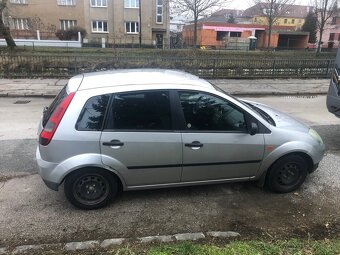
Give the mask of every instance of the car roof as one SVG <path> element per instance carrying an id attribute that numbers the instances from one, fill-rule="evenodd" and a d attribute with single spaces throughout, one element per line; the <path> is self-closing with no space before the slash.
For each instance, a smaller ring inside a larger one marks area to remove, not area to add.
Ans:
<path id="1" fill-rule="evenodd" d="M 71 78 L 68 84 L 70 90 L 72 91 L 117 86 L 140 85 L 157 85 L 157 87 L 171 88 L 171 85 L 188 85 L 202 87 L 210 89 L 214 89 L 213 85 L 206 81 L 194 75 L 181 71 L 162 69 L 125 69 L 123 70 L 116 70 L 97 72 L 81 74 Z"/>

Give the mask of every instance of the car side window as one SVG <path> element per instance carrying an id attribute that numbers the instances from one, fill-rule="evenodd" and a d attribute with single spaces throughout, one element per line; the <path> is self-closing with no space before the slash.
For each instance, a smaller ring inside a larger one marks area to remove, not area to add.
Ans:
<path id="1" fill-rule="evenodd" d="M 247 132 L 245 114 L 231 103 L 218 97 L 205 93 L 193 91 L 179 91 L 180 102 L 184 114 L 186 129 L 189 130 L 216 131 Z"/>
<path id="2" fill-rule="evenodd" d="M 116 130 L 172 130 L 171 111 L 169 93 L 168 91 L 141 91 L 143 92 L 123 93 L 114 94 L 111 122 L 112 121 L 111 125 Z"/>
<path id="3" fill-rule="evenodd" d="M 103 95 L 95 96 L 87 100 L 78 118 L 76 125 L 76 129 L 79 131 L 97 131 L 102 129 L 102 127 L 106 111 L 110 96 L 110 95 L 105 94 L 107 95 Z"/>

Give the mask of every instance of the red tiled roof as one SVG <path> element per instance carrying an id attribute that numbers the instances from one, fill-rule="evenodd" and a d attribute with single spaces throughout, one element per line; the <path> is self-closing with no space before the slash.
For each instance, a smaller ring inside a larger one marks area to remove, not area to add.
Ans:
<path id="1" fill-rule="evenodd" d="M 284 5 L 285 12 L 280 15 L 280 17 L 297 18 L 305 18 L 307 15 L 313 8 L 312 6 L 294 5 Z M 243 12 L 243 16 L 246 17 L 264 16 L 263 10 L 265 9 L 269 9 L 269 4 L 267 3 L 259 3 L 247 9 Z"/>

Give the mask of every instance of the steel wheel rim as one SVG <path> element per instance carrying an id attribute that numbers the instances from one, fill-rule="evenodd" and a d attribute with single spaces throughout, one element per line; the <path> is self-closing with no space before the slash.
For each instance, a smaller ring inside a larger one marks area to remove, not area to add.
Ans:
<path id="1" fill-rule="evenodd" d="M 298 182 L 301 177 L 301 170 L 300 166 L 296 163 L 287 163 L 280 169 L 278 177 L 278 182 L 282 185 L 288 186 L 289 185 L 294 185 Z"/>
<path id="2" fill-rule="evenodd" d="M 76 199 L 83 204 L 90 205 L 94 205 L 100 203 L 106 199 L 109 194 L 109 182 L 102 176 L 98 174 L 91 174 L 87 175 L 84 175 L 78 178 L 75 182 L 73 186 L 73 193 Z"/>

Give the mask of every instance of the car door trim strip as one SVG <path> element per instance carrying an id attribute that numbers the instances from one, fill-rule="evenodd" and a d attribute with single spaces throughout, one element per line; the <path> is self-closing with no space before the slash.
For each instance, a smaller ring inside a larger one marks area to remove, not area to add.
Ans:
<path id="1" fill-rule="evenodd" d="M 224 165 L 241 164 L 246 164 L 259 163 L 263 160 L 251 160 L 247 161 L 238 161 L 224 162 L 220 162 L 202 163 L 198 163 L 182 164 L 178 164 L 160 165 L 140 166 L 128 166 L 127 168 L 130 170 L 140 169 L 144 169 L 151 168 L 149 169 L 156 168 L 164 168 L 183 167 L 204 166 Z"/>

